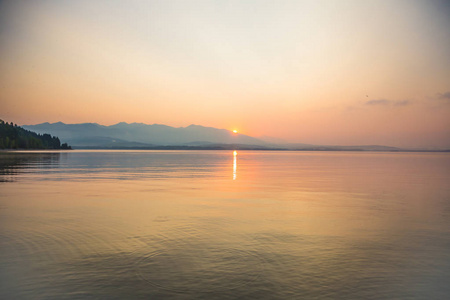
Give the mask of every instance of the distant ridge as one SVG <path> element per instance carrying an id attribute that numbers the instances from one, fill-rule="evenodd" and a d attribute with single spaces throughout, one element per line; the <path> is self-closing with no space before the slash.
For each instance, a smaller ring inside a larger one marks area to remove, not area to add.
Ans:
<path id="1" fill-rule="evenodd" d="M 57 136 L 71 144 L 74 149 L 225 149 L 272 150 L 319 151 L 438 151 L 450 151 L 448 150 L 435 150 L 407 149 L 378 145 L 339 146 L 335 145 L 316 145 L 297 143 L 287 143 L 280 139 L 264 136 L 257 138 L 223 129 L 192 124 L 185 127 L 173 127 L 162 124 L 129 123 L 123 122 L 108 126 L 92 123 L 68 124 L 62 122 L 50 123 L 46 122 L 35 125 L 24 125 L 23 128 L 42 134 L 47 133 Z"/>
<path id="2" fill-rule="evenodd" d="M 167 125 L 157 124 L 148 125 L 141 123 L 130 123 L 121 122 L 110 126 L 106 126 L 95 123 L 67 124 L 61 122 L 53 123 L 45 123 L 34 125 L 24 125 L 23 127 L 38 133 L 47 132 L 56 135 L 70 143 L 73 148 L 151 148 L 163 146 L 168 147 L 180 146 L 203 147 L 219 147 L 216 145 L 245 145 L 260 148 L 269 148 L 273 145 L 256 138 L 242 134 L 232 132 L 228 130 L 192 124 L 186 127 L 172 127 Z"/>

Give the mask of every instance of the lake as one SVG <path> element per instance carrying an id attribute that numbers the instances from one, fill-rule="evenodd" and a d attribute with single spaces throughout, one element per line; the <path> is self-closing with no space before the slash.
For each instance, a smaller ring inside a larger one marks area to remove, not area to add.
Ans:
<path id="1" fill-rule="evenodd" d="M 249 151 L 92 151 L 75 150 L 63 152 L 0 152 L 0 299 L 344 299 L 445 299 L 450 293 L 450 153 L 314 152 Z"/>

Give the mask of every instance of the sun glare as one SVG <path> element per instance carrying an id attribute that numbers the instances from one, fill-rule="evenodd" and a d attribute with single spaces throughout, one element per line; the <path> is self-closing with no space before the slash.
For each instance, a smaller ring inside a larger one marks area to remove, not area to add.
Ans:
<path id="1" fill-rule="evenodd" d="M 237 130 L 233 130 L 233 133 L 237 133 Z"/>
<path id="2" fill-rule="evenodd" d="M 237 176 L 237 151 L 233 151 L 233 180 L 236 180 Z"/>

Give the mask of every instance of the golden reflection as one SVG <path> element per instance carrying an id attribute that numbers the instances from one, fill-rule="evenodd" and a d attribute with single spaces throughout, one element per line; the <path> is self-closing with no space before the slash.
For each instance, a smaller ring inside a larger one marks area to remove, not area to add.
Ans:
<path id="1" fill-rule="evenodd" d="M 237 176 L 237 151 L 234 151 L 233 154 L 233 180 L 236 180 Z"/>

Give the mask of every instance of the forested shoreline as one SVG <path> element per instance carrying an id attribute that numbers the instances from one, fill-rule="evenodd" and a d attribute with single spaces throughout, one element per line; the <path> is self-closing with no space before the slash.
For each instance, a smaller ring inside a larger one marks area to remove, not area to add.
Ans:
<path id="1" fill-rule="evenodd" d="M 71 149 L 71 147 L 66 143 L 61 144 L 59 138 L 55 136 L 51 136 L 50 134 L 38 134 L 34 132 L 24 129 L 17 125 L 12 122 L 10 123 L 0 120 L 0 149 Z"/>

